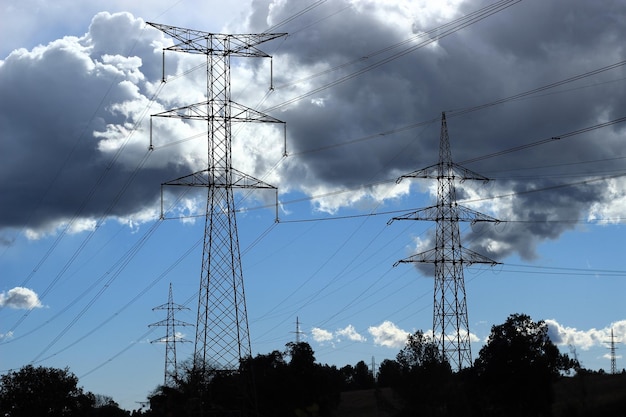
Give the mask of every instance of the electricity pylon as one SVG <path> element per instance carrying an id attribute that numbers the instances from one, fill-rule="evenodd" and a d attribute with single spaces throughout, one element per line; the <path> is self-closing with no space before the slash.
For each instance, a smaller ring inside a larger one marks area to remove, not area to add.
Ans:
<path id="1" fill-rule="evenodd" d="M 167 310 L 167 319 L 149 325 L 149 327 L 160 326 L 166 327 L 166 336 L 153 341 L 150 343 L 165 343 L 166 347 L 164 377 L 164 386 L 174 387 L 178 377 L 176 351 L 176 342 L 183 343 L 188 341 L 176 335 L 176 326 L 192 326 L 191 324 L 175 319 L 175 311 L 185 310 L 189 310 L 188 308 L 174 303 L 173 298 L 172 285 L 170 282 L 169 291 L 168 302 L 159 306 L 153 308 L 153 311 L 158 310 Z"/>
<path id="2" fill-rule="evenodd" d="M 611 337 L 610 344 L 609 348 L 610 352 L 611 374 L 617 374 L 616 359 L 616 352 L 615 339 L 614 335 L 613 328 L 611 328 Z"/>
<path id="3" fill-rule="evenodd" d="M 433 323 L 433 338 L 441 354 L 446 358 L 453 368 L 458 370 L 472 365 L 469 324 L 463 270 L 464 266 L 479 263 L 495 265 L 497 262 L 461 246 L 459 221 L 480 222 L 498 222 L 498 220 L 458 204 L 456 198 L 455 179 L 489 181 L 485 177 L 456 164 L 452 160 L 445 114 L 442 114 L 439 155 L 439 163 L 402 176 L 397 181 L 398 183 L 405 178 L 417 178 L 438 179 L 437 205 L 392 218 L 389 223 L 395 220 L 423 220 L 436 221 L 435 248 L 411 256 L 395 263 L 433 263 L 435 269 Z"/>
<path id="4" fill-rule="evenodd" d="M 300 326 L 299 317 L 296 317 L 296 331 L 294 332 L 296 335 L 296 344 L 300 344 L 301 342 L 301 335 L 305 333 L 300 330 Z"/>
<path id="5" fill-rule="evenodd" d="M 175 44 L 164 50 L 206 55 L 206 101 L 166 111 L 152 116 L 207 121 L 208 157 L 207 169 L 164 183 L 169 186 L 207 187 L 207 196 L 204 238 L 195 343 L 194 366 L 196 370 L 204 372 L 211 370 L 227 372 L 239 370 L 241 360 L 251 356 L 251 349 L 236 219 L 233 189 L 262 188 L 277 190 L 273 186 L 237 170 L 232 167 L 231 122 L 285 123 L 279 120 L 231 101 L 230 57 L 271 57 L 258 49 L 257 45 L 285 35 L 287 33 L 237 34 L 217 34 L 153 23 L 147 23 L 174 38 Z"/>

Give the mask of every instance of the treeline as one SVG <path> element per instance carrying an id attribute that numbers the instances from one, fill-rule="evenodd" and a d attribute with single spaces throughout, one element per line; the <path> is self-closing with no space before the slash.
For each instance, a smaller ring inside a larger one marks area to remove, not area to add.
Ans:
<path id="1" fill-rule="evenodd" d="M 625 378 L 617 379 L 620 375 L 604 375 L 583 370 L 577 360 L 561 353 L 549 339 L 547 326 L 544 321 L 535 322 L 527 315 L 513 314 L 503 324 L 493 326 L 488 340 L 479 353 L 472 367 L 455 372 L 429 336 L 420 331 L 408 336 L 407 343 L 394 360 L 385 360 L 380 364 L 376 380 L 363 360 L 341 368 L 317 363 L 312 349 L 308 343 L 288 343 L 284 351 L 275 351 L 244 360 L 238 371 L 225 371 L 194 359 L 185 363 L 173 386 L 159 386 L 149 398 L 150 406 L 148 410 L 129 412 L 122 410 L 110 399 L 83 392 L 77 385 L 77 379 L 67 370 L 26 367 L 19 371 L 2 376 L 0 390 L 0 415 L 15 417 L 28 416 L 148 416 L 152 417 L 239 416 L 281 417 L 336 416 L 342 391 L 375 389 L 379 407 L 371 414 L 397 417 L 412 416 L 474 416 L 479 417 L 514 416 L 569 416 L 622 415 L 626 407 Z M 591 385 L 592 380 L 594 386 L 603 386 L 604 401 L 598 402 Z"/>
<path id="2" fill-rule="evenodd" d="M 68 368 L 60 369 L 28 365 L 17 371 L 11 371 L 0 377 L 0 416 L 13 417 L 79 417 L 128 417 L 129 413 L 121 408 L 111 397 L 85 392 L 78 384 L 78 379 Z"/>
<path id="3" fill-rule="evenodd" d="M 191 361 L 183 366 L 184 370 L 173 387 L 160 386 L 150 398 L 151 410 L 145 414 L 152 416 L 166 416 L 173 412 L 176 416 L 223 415 L 238 413 L 245 415 L 256 415 L 277 417 L 288 416 L 331 416 L 339 403 L 341 391 L 374 387 L 374 379 L 366 364 L 361 361 L 355 367 L 348 365 L 339 369 L 335 366 L 323 365 L 316 362 L 313 350 L 307 342 L 301 343 L 287 343 L 285 351 L 274 351 L 268 354 L 260 354 L 243 362 L 238 372 L 227 372 L 211 369 L 210 365 L 199 367 Z M 196 368 L 202 368 L 205 375 Z"/>

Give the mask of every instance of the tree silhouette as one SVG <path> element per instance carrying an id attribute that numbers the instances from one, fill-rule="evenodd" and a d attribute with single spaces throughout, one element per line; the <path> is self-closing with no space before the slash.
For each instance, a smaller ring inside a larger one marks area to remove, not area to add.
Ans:
<path id="1" fill-rule="evenodd" d="M 339 369 L 340 372 L 343 379 L 343 390 L 347 391 L 350 390 L 359 390 L 373 388 L 374 386 L 374 378 L 367 365 L 364 361 L 360 361 L 354 366 L 350 365 L 346 365 Z"/>
<path id="2" fill-rule="evenodd" d="M 398 385 L 401 383 L 402 373 L 402 368 L 400 364 L 395 360 L 388 359 L 384 359 L 380 364 L 378 368 L 378 379 L 377 377 L 378 386 L 383 387 L 393 387 Z"/>
<path id="3" fill-rule="evenodd" d="M 25 417 L 46 416 L 53 417 L 86 415 L 92 409 L 95 396 L 91 394 L 85 394 L 82 388 L 78 387 L 78 378 L 66 368 L 61 369 L 42 367 L 35 367 L 28 365 L 19 370 L 10 372 L 2 376 L 0 380 L 0 415 L 15 417 Z"/>
<path id="4" fill-rule="evenodd" d="M 419 330 L 408 336 L 406 346 L 396 355 L 396 361 L 383 361 L 379 370 L 379 379 L 384 384 L 389 384 L 397 395 L 404 401 L 404 415 L 414 415 L 433 416 L 446 415 L 447 403 L 454 398 L 449 395 L 452 382 L 452 369 L 431 338 Z"/>
<path id="5" fill-rule="evenodd" d="M 244 381 L 252 381 L 256 391 L 256 403 L 259 415 L 277 417 L 290 417 L 303 415 L 330 416 L 333 409 L 337 406 L 342 385 L 341 373 L 337 368 L 316 364 L 313 350 L 308 343 L 288 343 L 285 352 L 275 351 L 265 355 L 260 354 L 253 358 L 247 358 L 243 360 L 238 371 L 230 373 L 217 372 L 207 373 L 198 373 L 193 366 L 182 366 L 183 370 L 174 387 L 160 386 L 150 398 L 151 408 L 148 415 L 157 417 L 173 415 L 180 417 L 200 415 L 209 413 L 224 414 L 235 405 L 241 402 L 241 396 L 236 395 Z"/>
<path id="6" fill-rule="evenodd" d="M 562 372 L 568 372 L 578 365 L 566 355 L 560 353 L 558 349 L 549 339 L 547 326 L 544 321 L 534 322 L 528 315 L 514 314 L 509 316 L 503 325 L 493 325 L 487 344 L 481 349 L 474 366 L 477 378 L 487 397 L 485 406 L 498 415 L 521 416 L 530 416 L 549 415 L 553 397 L 552 385 Z"/>

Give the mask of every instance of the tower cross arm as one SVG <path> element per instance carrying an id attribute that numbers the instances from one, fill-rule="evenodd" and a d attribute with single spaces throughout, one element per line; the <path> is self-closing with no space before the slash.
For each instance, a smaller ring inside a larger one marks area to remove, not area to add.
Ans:
<path id="1" fill-rule="evenodd" d="M 163 183 L 162 186 L 177 186 L 200 187 L 233 188 L 253 188 L 276 189 L 276 187 L 266 183 L 261 180 L 231 167 L 231 181 L 228 183 L 224 183 L 218 179 L 214 178 L 214 174 L 211 169 L 207 169 L 200 171 Z"/>
<path id="2" fill-rule="evenodd" d="M 249 122 L 272 123 L 286 123 L 280 120 L 261 112 L 246 106 L 240 104 L 230 100 L 231 111 L 230 120 L 237 122 Z"/>
<path id="3" fill-rule="evenodd" d="M 191 326 L 193 327 L 194 325 L 177 319 L 171 320 L 173 319 L 167 319 L 148 325 L 148 327 L 169 326 L 173 325 L 178 326 Z"/>
<path id="4" fill-rule="evenodd" d="M 461 256 L 457 259 L 449 259 L 441 257 L 441 251 L 439 251 L 435 248 L 415 254 L 407 258 L 397 261 L 394 265 L 394 267 L 402 263 L 427 263 L 450 262 L 460 262 L 467 265 L 478 264 L 488 264 L 492 266 L 497 265 L 502 263 L 493 260 L 469 249 L 461 247 Z"/>
<path id="5" fill-rule="evenodd" d="M 476 180 L 486 182 L 490 181 L 490 179 L 458 164 L 452 162 L 450 163 L 441 163 L 432 165 L 422 169 L 417 170 L 399 177 L 395 182 L 399 184 L 403 179 L 408 178 L 436 179 L 443 178 L 450 178 L 457 179 L 461 181 L 470 180 Z"/>
<path id="6" fill-rule="evenodd" d="M 232 169 L 232 182 L 231 186 L 234 188 L 241 188 L 246 189 L 250 188 L 271 189 L 278 189 L 274 186 L 266 183 L 261 180 L 233 168 Z"/>
<path id="7" fill-rule="evenodd" d="M 493 260 L 483 255 L 473 251 L 464 247 L 461 247 L 461 251 L 462 255 L 461 257 L 461 261 L 469 266 L 473 264 L 487 264 L 491 266 L 499 265 L 501 263 Z"/>
<path id="8" fill-rule="evenodd" d="M 209 104 L 208 100 L 203 102 L 196 103 L 189 105 L 167 110 L 162 112 L 150 115 L 153 117 L 159 117 L 176 118 L 183 119 L 206 120 L 208 116 L 207 107 Z"/>
<path id="9" fill-rule="evenodd" d="M 245 57 L 269 57 L 271 56 L 255 47 L 255 46 L 278 38 L 287 36 L 289 33 L 263 33 L 261 34 L 241 34 L 227 35 L 229 38 L 231 46 L 227 54 L 231 55 Z"/>
<path id="10" fill-rule="evenodd" d="M 189 342 L 191 341 L 181 337 L 175 336 L 171 339 L 166 336 L 159 338 L 150 341 L 150 343 L 172 343 L 172 342 L 177 344 L 180 343 L 191 343 Z"/>
<path id="11" fill-rule="evenodd" d="M 256 110 L 232 101 L 228 103 L 231 109 L 230 116 L 220 115 L 209 115 L 207 108 L 215 103 L 220 103 L 220 107 L 224 107 L 224 104 L 214 100 L 201 102 L 168 110 L 151 115 L 151 117 L 162 117 L 183 119 L 206 120 L 210 117 L 221 120 L 227 120 L 235 122 L 284 123 L 285 122 Z"/>
<path id="12" fill-rule="evenodd" d="M 152 309 L 153 311 L 160 310 L 174 310 L 178 311 L 185 310 L 189 310 L 189 308 L 183 305 L 172 303 L 166 303 L 153 308 Z"/>
<path id="13" fill-rule="evenodd" d="M 407 174 L 405 174 L 397 178 L 396 183 L 400 183 L 403 179 L 408 178 L 436 179 L 437 179 L 437 168 L 439 164 L 435 164 L 424 168 L 420 169 Z"/>
<path id="14" fill-rule="evenodd" d="M 480 222 L 490 222 L 498 224 L 501 222 L 500 220 L 485 214 L 461 205 L 457 205 L 456 209 L 459 221 L 469 222 L 473 224 Z"/>
<path id="15" fill-rule="evenodd" d="M 225 34 L 213 33 L 167 25 L 151 22 L 147 22 L 147 24 L 165 33 L 178 42 L 164 50 L 210 55 L 250 57 L 268 57 L 270 56 L 256 47 L 257 45 L 287 35 L 287 33 L 238 34 Z"/>
<path id="16" fill-rule="evenodd" d="M 456 205 L 453 212 L 454 217 L 446 220 L 452 220 L 470 222 L 473 224 L 479 222 L 489 222 L 500 223 L 500 220 L 461 205 Z M 394 220 L 422 220 L 437 221 L 442 220 L 442 211 L 439 206 L 435 205 L 404 214 L 404 215 L 394 217 L 389 220 L 387 224 L 391 224 Z"/>

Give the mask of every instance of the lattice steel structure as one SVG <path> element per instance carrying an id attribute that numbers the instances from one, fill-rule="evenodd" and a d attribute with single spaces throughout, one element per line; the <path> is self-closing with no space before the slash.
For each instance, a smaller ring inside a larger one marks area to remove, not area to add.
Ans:
<path id="1" fill-rule="evenodd" d="M 251 356 L 251 349 L 237 227 L 233 189 L 252 188 L 276 188 L 232 167 L 231 136 L 231 123 L 239 122 L 284 123 L 279 120 L 231 101 L 230 57 L 271 57 L 257 48 L 259 44 L 287 35 L 284 33 L 242 34 L 217 34 L 153 23 L 147 23 L 174 38 L 175 44 L 164 50 L 206 55 L 206 101 L 166 111 L 152 116 L 207 121 L 208 159 L 207 169 L 167 182 L 165 186 L 207 187 L 207 196 L 205 226 L 195 343 L 194 367 L 201 370 L 238 371 L 241 360 Z"/>
<path id="2" fill-rule="evenodd" d="M 300 344 L 301 342 L 301 335 L 305 333 L 300 330 L 300 326 L 299 317 L 297 317 L 296 320 L 296 332 L 295 330 L 296 338 L 296 344 Z"/>
<path id="3" fill-rule="evenodd" d="M 616 349 L 617 349 L 615 345 L 616 344 L 615 339 L 613 328 L 611 328 L 611 339 L 609 343 L 610 357 L 611 370 L 611 374 L 617 374 L 616 357 Z"/>
<path id="4" fill-rule="evenodd" d="M 392 218 L 389 223 L 395 220 L 423 220 L 436 221 L 435 248 L 411 256 L 395 263 L 433 263 L 435 268 L 433 323 L 433 338 L 441 352 L 454 369 L 459 370 L 472 365 L 470 337 L 463 267 L 468 265 L 477 263 L 496 264 L 498 263 L 469 249 L 462 247 L 459 228 L 460 221 L 478 222 L 498 222 L 498 220 L 458 204 L 456 196 L 455 180 L 472 180 L 489 181 L 485 177 L 456 164 L 452 160 L 445 113 L 442 114 L 439 155 L 439 163 L 402 176 L 396 181 L 399 182 L 406 178 L 418 178 L 437 179 L 438 183 L 437 204 L 400 216 Z"/>
<path id="5" fill-rule="evenodd" d="M 167 319 L 149 325 L 149 327 L 161 326 L 166 327 L 166 336 L 153 341 L 150 343 L 165 343 L 166 349 L 165 357 L 164 380 L 164 385 L 170 387 L 174 387 L 178 378 L 176 350 L 176 343 L 183 343 L 188 341 L 176 335 L 176 326 L 192 326 L 191 324 L 175 319 L 175 311 L 189 310 L 187 307 L 174 303 L 173 298 L 172 285 L 170 282 L 169 289 L 168 303 L 158 306 L 153 308 L 153 311 L 160 310 L 167 310 Z"/>

